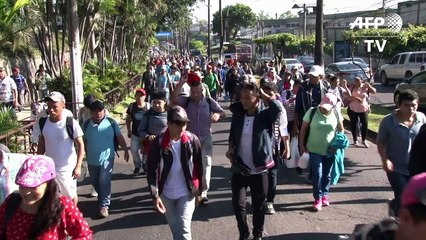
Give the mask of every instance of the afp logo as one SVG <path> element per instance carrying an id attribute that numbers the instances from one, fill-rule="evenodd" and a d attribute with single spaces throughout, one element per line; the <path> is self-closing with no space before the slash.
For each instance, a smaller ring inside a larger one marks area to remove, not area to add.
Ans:
<path id="1" fill-rule="evenodd" d="M 385 18 L 381 17 L 357 17 L 354 22 L 349 24 L 352 31 L 356 27 L 359 29 L 371 29 L 369 28 L 377 29 L 380 27 L 388 26 L 387 27 L 391 32 L 398 33 L 402 29 L 403 23 L 402 19 L 399 14 L 394 13 L 390 13 Z M 385 45 L 386 47 L 387 40 L 379 40 L 367 39 L 363 41 L 367 44 L 367 52 L 371 52 L 372 44 L 376 43 L 375 44 L 379 52 L 383 52 Z M 361 36 L 364 37 L 373 37 L 371 36 Z M 386 36 L 389 37 L 395 37 L 393 36 Z M 386 37 L 385 35 L 381 37 Z"/>

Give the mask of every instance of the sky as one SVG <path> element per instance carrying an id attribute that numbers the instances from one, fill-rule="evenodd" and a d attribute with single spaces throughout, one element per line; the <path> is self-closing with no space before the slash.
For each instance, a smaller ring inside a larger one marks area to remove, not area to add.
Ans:
<path id="1" fill-rule="evenodd" d="M 260 0 L 222 0 L 222 8 L 223 8 L 229 5 L 233 5 L 237 3 L 242 3 L 251 7 L 253 12 L 257 14 L 263 10 L 266 13 L 274 19 L 278 12 L 278 17 L 283 13 L 289 10 L 291 10 L 293 14 L 297 15 L 297 12 L 302 9 L 291 9 L 294 4 L 303 5 L 304 2 L 308 6 L 316 6 L 316 0 Z M 382 0 L 324 0 L 324 13 L 327 14 L 368 10 L 374 10 L 382 6 Z M 207 20 L 207 0 L 203 2 L 199 2 L 193 12 L 194 20 L 201 19 Z M 385 8 L 397 8 L 398 2 L 404 2 L 400 0 L 385 0 Z M 211 10 L 211 16 L 217 11 L 219 10 L 219 0 L 210 0 Z"/>

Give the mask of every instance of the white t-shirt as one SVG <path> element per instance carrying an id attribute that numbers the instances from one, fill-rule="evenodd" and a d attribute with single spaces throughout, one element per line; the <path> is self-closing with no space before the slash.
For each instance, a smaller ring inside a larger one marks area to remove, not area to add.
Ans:
<path id="1" fill-rule="evenodd" d="M 253 174 L 257 174 L 255 165 L 254 167 L 252 148 L 252 140 L 253 130 L 254 116 L 247 116 L 247 114 L 244 118 L 244 123 L 243 127 L 238 155 L 242 158 L 243 163 L 249 167 L 252 171 L 250 172 Z"/>
<path id="2" fill-rule="evenodd" d="M 189 192 L 186 185 L 184 173 L 182 167 L 180 156 L 181 156 L 181 140 L 175 141 L 172 140 L 170 141 L 173 158 L 173 162 L 169 173 L 168 174 L 164 187 L 163 193 L 167 198 L 172 199 L 178 199 L 187 196 Z"/>
<path id="3" fill-rule="evenodd" d="M 73 132 L 74 139 L 73 140 L 69 138 L 66 128 L 66 117 L 63 116 L 61 120 L 55 123 L 51 122 L 49 118 L 47 119 L 42 131 L 42 134 L 44 138 L 45 146 L 45 155 L 51 157 L 55 163 L 56 171 L 67 171 L 72 172 L 76 166 L 77 160 L 77 156 L 76 151 L 74 145 L 74 140 L 75 139 L 83 136 L 83 132 L 80 126 L 77 121 L 73 118 Z"/>
<path id="4" fill-rule="evenodd" d="M 0 102 L 11 102 L 14 100 L 13 95 L 13 89 L 17 89 L 17 86 L 14 80 L 8 76 L 5 76 L 3 80 L 0 79 Z"/>
<path id="5" fill-rule="evenodd" d="M 33 127 L 33 130 L 31 136 L 31 143 L 33 143 L 37 144 L 39 139 L 39 137 L 41 134 L 41 132 L 39 124 L 40 119 L 48 116 L 46 111 L 47 109 L 47 104 L 43 103 L 42 108 L 43 109 L 39 112 L 41 113 L 37 115 L 36 123 Z M 73 113 L 69 110 L 65 108 L 62 113 L 62 117 L 65 118 L 69 116 L 69 117 L 73 117 Z"/>

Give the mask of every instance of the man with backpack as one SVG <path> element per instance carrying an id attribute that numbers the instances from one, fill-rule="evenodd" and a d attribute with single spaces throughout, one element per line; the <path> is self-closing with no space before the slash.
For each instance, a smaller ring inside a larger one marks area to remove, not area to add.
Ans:
<path id="1" fill-rule="evenodd" d="M 186 76 L 182 77 L 172 94 L 172 103 L 179 105 L 185 109 L 190 120 L 187 124 L 187 130 L 195 134 L 200 139 L 202 148 L 202 156 L 204 171 L 203 177 L 204 189 L 201 196 L 201 204 L 204 204 L 208 202 L 207 192 L 209 188 L 210 183 L 213 147 L 211 123 L 215 123 L 221 118 L 225 117 L 224 111 L 220 106 L 213 98 L 203 96 L 203 89 L 200 77 L 194 73 L 190 73 Z M 190 97 L 179 96 L 182 87 L 187 81 L 190 88 Z"/>
<path id="2" fill-rule="evenodd" d="M 92 184 L 97 193 L 99 194 L 98 199 L 100 217 L 104 218 L 109 215 L 108 209 L 111 201 L 111 179 L 114 162 L 114 151 L 115 153 L 119 144 L 124 151 L 124 158 L 128 163 L 129 155 L 124 138 L 121 133 L 117 123 L 113 118 L 106 117 L 104 104 L 101 101 L 95 100 L 90 107 L 92 117 L 83 124 L 84 137 L 86 149 L 88 168 Z"/>
<path id="3" fill-rule="evenodd" d="M 37 153 L 41 155 L 44 154 L 55 160 L 56 172 L 57 173 L 56 180 L 58 184 L 60 193 L 73 199 L 73 203 L 77 204 L 78 199 L 77 192 L 77 183 L 76 179 L 80 177 L 82 164 L 84 155 L 84 143 L 82 138 L 83 132 L 77 121 L 71 117 L 66 117 L 64 113 L 65 105 L 65 97 L 59 92 L 53 90 L 46 99 L 48 108 L 48 117 L 39 119 L 40 131 L 41 133 L 39 137 Z"/>
<path id="4" fill-rule="evenodd" d="M 14 67 L 12 71 L 13 73 L 11 76 L 12 80 L 13 78 L 15 82 L 17 87 L 18 98 L 17 99 L 19 104 L 18 108 L 20 112 L 21 111 L 24 109 L 25 101 L 25 94 L 27 90 L 28 92 L 28 86 L 26 78 L 21 74 L 20 75 L 20 70 L 18 67 Z"/>

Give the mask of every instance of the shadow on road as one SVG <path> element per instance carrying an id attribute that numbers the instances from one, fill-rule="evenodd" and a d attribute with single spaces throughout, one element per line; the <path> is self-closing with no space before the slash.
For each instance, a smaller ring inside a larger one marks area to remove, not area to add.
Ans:
<path id="1" fill-rule="evenodd" d="M 301 240 L 299 239 L 308 240 L 320 240 L 318 239 L 325 240 L 340 240 L 347 239 L 347 235 L 343 234 L 325 233 L 293 233 L 289 234 L 285 234 L 277 236 L 269 236 L 264 239 L 275 240 L 279 240 L 283 239 L 288 240 Z"/>

